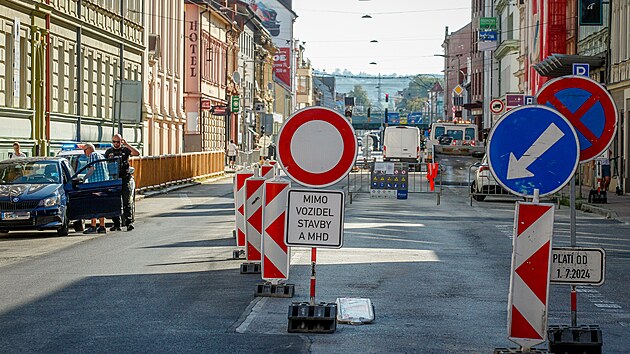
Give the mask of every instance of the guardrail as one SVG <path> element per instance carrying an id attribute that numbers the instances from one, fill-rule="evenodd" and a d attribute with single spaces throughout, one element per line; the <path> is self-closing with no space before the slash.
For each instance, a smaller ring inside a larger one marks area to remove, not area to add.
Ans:
<path id="1" fill-rule="evenodd" d="M 408 175 L 408 193 L 417 193 L 434 194 L 436 197 L 436 202 L 439 206 L 442 189 L 442 174 L 438 173 L 435 179 L 434 189 L 431 191 L 429 180 L 426 178 L 428 169 L 427 163 L 420 163 L 414 164 L 410 163 Z M 347 178 L 347 184 L 350 203 L 352 203 L 352 195 L 356 193 L 371 193 L 372 186 L 371 173 L 373 171 L 375 161 L 357 161 Z"/>
<path id="2" fill-rule="evenodd" d="M 186 153 L 175 155 L 148 156 L 134 157 L 130 158 L 130 165 L 135 168 L 134 176 L 136 184 L 136 189 L 139 191 L 156 188 L 162 188 L 167 186 L 191 181 L 198 178 L 210 177 L 224 173 L 225 163 L 225 155 L 224 151 L 210 151 L 208 152 L 202 152 Z"/>

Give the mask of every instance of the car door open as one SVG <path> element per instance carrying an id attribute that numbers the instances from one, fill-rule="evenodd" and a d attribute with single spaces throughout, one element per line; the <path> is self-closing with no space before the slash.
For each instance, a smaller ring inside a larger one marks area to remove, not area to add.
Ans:
<path id="1" fill-rule="evenodd" d="M 112 173 L 108 171 L 117 171 L 117 168 L 111 168 L 110 165 L 118 163 L 118 158 L 114 158 L 95 161 L 85 166 L 75 173 L 70 180 L 64 186 L 69 199 L 68 208 L 68 217 L 73 220 L 80 219 L 88 219 L 98 217 L 103 217 L 110 218 L 122 215 L 122 182 L 117 173 Z M 105 167 L 107 179 L 102 181 L 95 182 L 85 181 L 81 176 L 85 176 L 89 168 L 99 163 L 104 163 L 109 167 Z"/>

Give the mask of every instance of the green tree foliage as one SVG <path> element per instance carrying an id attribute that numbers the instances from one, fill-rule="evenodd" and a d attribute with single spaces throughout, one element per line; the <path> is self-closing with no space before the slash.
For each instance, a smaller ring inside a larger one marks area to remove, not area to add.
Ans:
<path id="1" fill-rule="evenodd" d="M 411 79 L 407 88 L 402 91 L 402 98 L 397 107 L 409 112 L 422 110 L 421 109 L 428 96 L 428 92 L 436 81 L 443 85 L 443 79 L 431 76 L 421 75 L 417 75 Z"/>
<path id="2" fill-rule="evenodd" d="M 363 106 L 367 107 L 371 105 L 371 102 L 369 98 L 368 99 L 368 94 L 362 86 L 363 85 L 354 85 L 354 89 L 346 94 L 349 97 L 355 97 L 355 105 L 359 106 Z"/>

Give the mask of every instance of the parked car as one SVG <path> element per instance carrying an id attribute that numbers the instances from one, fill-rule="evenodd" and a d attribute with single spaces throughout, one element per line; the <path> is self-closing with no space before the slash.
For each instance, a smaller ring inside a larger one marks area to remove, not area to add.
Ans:
<path id="1" fill-rule="evenodd" d="M 5 160 L 0 162 L 0 234 L 16 230 L 56 230 L 59 236 L 68 236 L 70 220 L 87 219 L 98 216 L 111 217 L 122 215 L 122 180 L 115 176 L 106 181 L 94 182 L 86 182 L 78 176 L 84 175 L 87 168 L 93 164 L 104 160 L 97 161 L 85 166 L 75 173 L 67 159 L 60 157 L 32 157 Z"/>
<path id="2" fill-rule="evenodd" d="M 66 158 L 73 170 L 78 171 L 87 165 L 87 161 L 88 159 L 83 150 L 84 144 L 76 143 L 64 143 L 57 156 Z M 130 195 L 131 203 L 131 220 L 135 220 L 135 192 L 136 186 L 133 174 L 135 170 L 133 167 L 130 167 L 130 172 L 131 176 L 130 183 L 131 197 Z M 111 143 L 94 143 L 95 147 L 95 151 L 103 155 L 108 148 L 112 147 Z M 118 176 L 118 165 L 116 162 L 107 163 L 110 175 Z M 82 220 L 77 220 L 73 222 L 74 229 L 78 231 L 82 230 L 84 225 Z M 86 172 L 85 170 L 79 177 L 83 177 Z"/>
<path id="3" fill-rule="evenodd" d="M 477 201 L 483 201 L 487 196 L 498 195 L 510 195 L 505 189 L 498 184 L 491 172 L 489 167 L 487 155 L 484 155 L 481 161 L 473 165 L 476 169 L 474 179 L 471 186 L 471 194 L 473 199 Z"/>

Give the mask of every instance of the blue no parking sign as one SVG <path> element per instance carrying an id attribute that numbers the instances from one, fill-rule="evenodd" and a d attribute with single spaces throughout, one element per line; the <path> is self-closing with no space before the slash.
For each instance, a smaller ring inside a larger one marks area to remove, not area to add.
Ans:
<path id="1" fill-rule="evenodd" d="M 580 150 L 577 135 L 573 127 L 567 119 L 556 111 L 545 106 L 537 105 L 530 105 L 516 108 L 510 111 L 499 120 L 490 132 L 488 148 L 488 157 L 490 169 L 499 184 L 512 193 L 522 196 L 532 196 L 535 188 L 539 190 L 539 195 L 543 196 L 554 193 L 566 185 L 573 175 L 579 162 Z"/>

